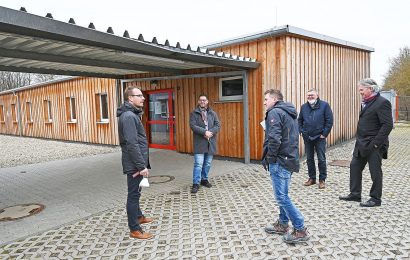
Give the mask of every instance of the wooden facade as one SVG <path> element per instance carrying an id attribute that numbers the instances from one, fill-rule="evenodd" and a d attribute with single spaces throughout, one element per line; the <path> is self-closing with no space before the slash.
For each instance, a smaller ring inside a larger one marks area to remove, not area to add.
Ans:
<path id="1" fill-rule="evenodd" d="M 235 44 L 218 49 L 236 55 L 256 58 L 261 65 L 258 69 L 248 70 L 250 150 L 250 159 L 261 159 L 264 134 L 260 124 L 264 118 L 263 95 L 264 91 L 271 88 L 280 89 L 284 95 L 285 100 L 295 104 L 298 111 L 305 100 L 307 90 L 313 88 L 318 89 L 320 98 L 329 102 L 334 114 L 334 126 L 328 139 L 329 146 L 354 137 L 360 106 L 360 100 L 357 88 L 357 81 L 370 75 L 370 51 L 348 47 L 295 35 L 284 35 Z M 63 82 L 50 84 L 35 88 L 19 91 L 14 94 L 0 94 L 0 106 L 3 105 L 4 122 L 0 122 L 0 133 L 27 136 L 116 145 L 118 144 L 117 125 L 115 114 L 117 99 L 116 80 L 93 78 L 78 78 Z M 132 82 L 127 84 L 140 87 L 144 91 L 172 89 L 175 97 L 176 151 L 187 153 L 192 153 L 192 133 L 189 127 L 189 114 L 195 108 L 199 94 L 207 94 L 210 101 L 210 105 L 219 115 L 222 125 L 218 140 L 218 156 L 244 158 L 244 125 L 242 100 L 227 102 L 219 101 L 219 77 L 203 77 L 166 80 L 159 80 L 154 86 L 150 81 Z M 95 96 L 101 93 L 107 93 L 109 110 L 108 121 L 98 122 L 98 100 Z M 67 107 L 69 97 L 74 97 L 77 115 L 76 122 L 71 122 L 67 116 L 71 107 Z M 20 108 L 21 130 L 18 123 L 13 121 L 12 103 Z M 186 74 L 196 74 L 222 71 L 222 69 L 211 68 L 186 71 Z M 52 103 L 52 122 L 47 122 L 47 99 Z M 126 78 L 135 78 L 161 76 L 158 72 L 141 75 L 131 75 Z M 26 115 L 31 105 L 31 119 Z M 303 145 L 300 145 L 300 152 L 303 153 Z"/>

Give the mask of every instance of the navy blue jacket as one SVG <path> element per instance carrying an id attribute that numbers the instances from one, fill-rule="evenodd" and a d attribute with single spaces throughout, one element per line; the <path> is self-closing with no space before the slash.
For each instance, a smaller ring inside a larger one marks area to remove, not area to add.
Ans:
<path id="1" fill-rule="evenodd" d="M 279 101 L 266 111 L 265 124 L 266 125 L 263 158 L 261 159 L 268 163 L 277 163 L 286 169 L 291 172 L 299 172 L 299 151 L 298 147 L 299 143 L 299 139 L 296 108 L 290 103 Z"/>
<path id="2" fill-rule="evenodd" d="M 133 174 L 146 168 L 150 168 L 149 159 L 149 152 L 148 143 L 145 130 L 140 117 L 143 113 L 142 110 L 138 109 L 128 102 L 125 102 L 121 107 L 117 109 L 119 139 L 122 152 L 122 158 L 123 174 Z"/>
<path id="3" fill-rule="evenodd" d="M 330 132 L 333 125 L 333 114 L 331 108 L 327 102 L 323 101 L 318 98 L 316 103 L 313 108 L 312 108 L 308 102 L 302 105 L 299 116 L 298 120 L 299 126 L 299 131 L 302 135 L 305 141 L 311 141 L 315 140 L 320 137 L 320 135 L 327 137 Z"/>

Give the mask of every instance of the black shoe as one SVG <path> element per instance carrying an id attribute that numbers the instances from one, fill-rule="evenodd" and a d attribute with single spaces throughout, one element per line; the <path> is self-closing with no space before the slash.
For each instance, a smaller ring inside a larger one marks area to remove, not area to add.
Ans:
<path id="1" fill-rule="evenodd" d="M 351 194 L 350 194 L 346 196 L 339 196 L 339 200 L 350 201 L 361 202 L 361 197 L 357 197 Z"/>
<path id="2" fill-rule="evenodd" d="M 191 193 L 197 193 L 199 189 L 199 184 L 193 184 L 192 188 Z"/>
<path id="3" fill-rule="evenodd" d="M 363 207 L 370 207 L 381 206 L 381 201 L 376 201 L 372 199 L 369 199 L 368 201 L 360 203 L 360 206 Z"/>
<path id="4" fill-rule="evenodd" d="M 209 182 L 208 180 L 201 180 L 200 184 L 203 186 L 208 187 L 206 188 L 211 188 L 212 186 Z"/>

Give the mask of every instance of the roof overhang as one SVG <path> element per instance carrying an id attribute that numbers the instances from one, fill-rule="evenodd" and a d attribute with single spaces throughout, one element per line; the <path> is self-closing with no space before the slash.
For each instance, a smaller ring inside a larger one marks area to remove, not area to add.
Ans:
<path id="1" fill-rule="evenodd" d="M 329 36 L 321 34 L 306 30 L 296 27 L 288 25 L 279 26 L 266 30 L 237 37 L 204 45 L 202 47 L 204 48 L 215 49 L 223 47 L 261 39 L 272 37 L 279 37 L 285 35 L 294 35 L 311 39 L 319 41 L 326 42 L 337 45 L 366 51 L 369 52 L 374 52 L 374 48 L 366 46 L 343 40 Z"/>
<path id="2" fill-rule="evenodd" d="M 126 75 L 153 72 L 158 72 L 172 74 L 181 74 L 184 70 L 214 67 L 220 67 L 245 70 L 259 67 L 259 63 L 254 59 L 235 56 L 225 53 L 209 51 L 199 48 L 195 51 L 189 47 L 185 49 L 180 47 L 179 43 L 174 47 L 168 43 L 158 44 L 155 39 L 151 42 L 144 41 L 143 36 L 136 39 L 124 37 L 79 26 L 71 23 L 67 23 L 0 6 L 0 70 L 5 71 L 27 72 L 62 75 L 122 78 Z"/>

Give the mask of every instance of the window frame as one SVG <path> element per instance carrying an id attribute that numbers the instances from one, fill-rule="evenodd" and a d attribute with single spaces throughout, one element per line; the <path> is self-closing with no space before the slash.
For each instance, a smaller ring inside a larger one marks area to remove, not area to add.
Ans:
<path id="1" fill-rule="evenodd" d="M 237 79 L 242 79 L 242 83 L 243 81 L 243 76 L 232 76 L 234 77 L 220 78 L 219 81 L 219 101 L 242 101 L 243 99 L 243 82 L 242 85 L 242 95 L 228 96 L 223 96 L 222 85 L 223 87 L 223 82 L 225 81 Z"/>
<path id="2" fill-rule="evenodd" d="M 32 103 L 31 101 L 27 101 L 26 104 L 25 109 L 26 107 L 26 119 L 27 123 L 33 123 L 32 108 Z"/>
<path id="3" fill-rule="evenodd" d="M 15 103 L 12 103 L 11 106 L 11 110 L 12 122 L 14 123 L 18 123 L 18 118 L 17 120 L 18 115 L 17 106 Z"/>
<path id="4" fill-rule="evenodd" d="M 51 100 L 49 99 L 45 99 L 43 102 L 44 115 L 44 119 L 46 123 L 52 123 L 53 121 L 53 116 L 51 104 Z"/>
<path id="5" fill-rule="evenodd" d="M 0 123 L 5 123 L 5 119 L 4 106 L 2 103 L 0 106 Z"/>
<path id="6" fill-rule="evenodd" d="M 67 96 L 69 97 L 66 97 L 66 110 L 67 122 L 70 123 L 75 123 L 77 122 L 76 111 L 75 97 L 71 96 Z"/>
<path id="7" fill-rule="evenodd" d="M 99 123 L 109 123 L 109 110 L 108 93 L 104 92 L 102 92 L 96 94 L 96 110 L 95 108 L 97 121 Z M 105 101 L 106 107 L 106 111 L 103 111 L 103 97 L 104 95 L 106 99 Z M 103 117 L 104 113 L 103 112 L 107 113 L 106 114 L 106 117 Z"/>

